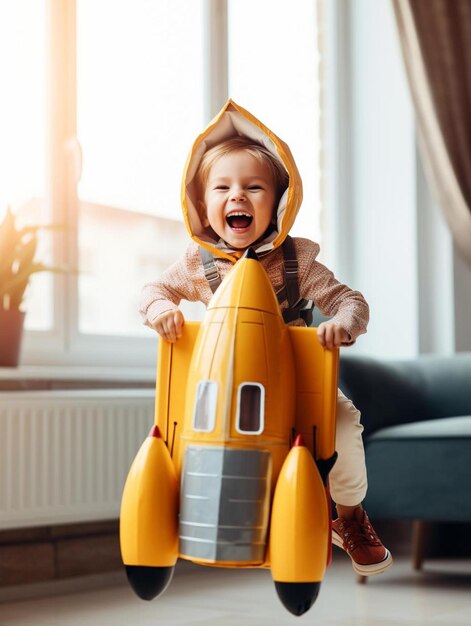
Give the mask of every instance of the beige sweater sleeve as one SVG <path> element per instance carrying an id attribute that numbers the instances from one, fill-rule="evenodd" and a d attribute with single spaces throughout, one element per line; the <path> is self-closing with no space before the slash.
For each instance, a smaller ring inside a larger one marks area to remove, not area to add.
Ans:
<path id="1" fill-rule="evenodd" d="M 340 325 L 349 333 L 351 340 L 343 345 L 352 345 L 358 336 L 366 332 L 369 316 L 369 307 L 364 297 L 359 291 L 355 291 L 338 281 L 329 269 L 316 260 L 319 250 L 319 245 L 307 239 L 296 238 L 295 242 L 299 267 L 300 294 L 304 298 L 313 301 L 323 315 L 330 317 L 332 322 Z"/>
<path id="2" fill-rule="evenodd" d="M 145 284 L 142 290 L 139 311 L 145 324 L 148 325 L 160 315 L 170 310 L 176 310 L 181 300 L 201 301 L 207 304 L 212 294 L 204 274 L 197 245 L 191 242 L 183 256 L 173 264 L 156 280 Z"/>

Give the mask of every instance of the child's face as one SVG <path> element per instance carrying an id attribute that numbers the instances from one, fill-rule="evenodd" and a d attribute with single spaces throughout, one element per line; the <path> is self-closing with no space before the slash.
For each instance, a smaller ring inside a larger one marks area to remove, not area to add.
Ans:
<path id="1" fill-rule="evenodd" d="M 236 151 L 221 157 L 213 164 L 209 172 L 204 198 L 204 208 L 205 216 L 203 222 L 204 227 L 210 226 L 233 249 L 245 249 L 259 239 L 267 229 L 273 217 L 276 195 L 273 175 L 268 165 L 260 161 L 246 151 Z"/>

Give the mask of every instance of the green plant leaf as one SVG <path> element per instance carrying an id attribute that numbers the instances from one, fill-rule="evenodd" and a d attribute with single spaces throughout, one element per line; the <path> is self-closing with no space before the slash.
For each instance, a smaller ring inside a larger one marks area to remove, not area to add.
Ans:
<path id="1" fill-rule="evenodd" d="M 56 224 L 41 224 L 27 225 L 23 227 L 18 231 L 22 237 L 26 235 L 31 234 L 36 235 L 39 230 L 62 230 L 62 231 L 71 229 L 65 224 L 59 224 L 61 223 Z"/>
<path id="2" fill-rule="evenodd" d="M 10 308 L 19 308 L 23 299 L 25 290 L 28 285 L 30 277 L 34 274 L 41 272 L 64 273 L 70 273 L 72 269 L 61 266 L 51 266 L 40 263 L 34 263 L 31 267 L 16 275 L 7 283 L 0 285 L 0 304 L 6 295 L 9 295 Z"/>
<path id="3" fill-rule="evenodd" d="M 17 272 L 18 273 L 28 269 L 28 267 L 32 267 L 33 264 L 37 246 L 37 238 L 33 237 L 27 241 L 23 246 L 19 248 L 16 257 L 15 261 L 18 267 Z"/>
<path id="4" fill-rule="evenodd" d="M 21 244 L 21 233 L 15 228 L 14 217 L 8 207 L 5 217 L 0 225 L 0 285 L 11 277 L 12 273 L 12 269 L 18 248 Z"/>
<path id="5" fill-rule="evenodd" d="M 69 226 L 62 224 L 41 224 L 27 225 L 19 229 L 16 228 L 15 219 L 9 207 L 0 225 L 0 308 L 7 306 L 12 309 L 20 307 L 22 301 L 31 276 L 37 272 L 67 273 L 75 271 L 65 267 L 48 265 L 34 261 L 37 248 L 37 236 L 39 230 L 67 230 Z"/>
<path id="6" fill-rule="evenodd" d="M 0 251 L 6 248 L 8 243 L 14 236 L 16 232 L 14 218 L 13 214 L 11 212 L 10 207 L 8 207 L 5 215 L 0 225 Z"/>

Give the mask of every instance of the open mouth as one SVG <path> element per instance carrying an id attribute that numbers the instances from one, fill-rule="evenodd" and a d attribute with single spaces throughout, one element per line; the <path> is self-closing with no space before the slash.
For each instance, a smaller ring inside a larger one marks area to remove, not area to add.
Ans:
<path id="1" fill-rule="evenodd" d="M 228 223 L 229 227 L 235 230 L 240 230 L 245 229 L 249 227 L 253 220 L 253 216 L 247 213 L 243 212 L 235 212 L 230 214 L 226 218 L 226 222 Z"/>

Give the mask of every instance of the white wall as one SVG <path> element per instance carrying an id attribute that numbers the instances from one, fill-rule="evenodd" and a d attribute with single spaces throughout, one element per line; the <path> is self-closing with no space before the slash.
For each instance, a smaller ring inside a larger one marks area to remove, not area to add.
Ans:
<path id="1" fill-rule="evenodd" d="M 351 6 L 352 119 L 352 207 L 354 212 L 355 248 L 353 267 L 354 284 L 363 290 L 370 304 L 372 314 L 368 334 L 360 347 L 365 351 L 394 356 L 414 356 L 417 350 L 417 284 L 416 250 L 417 230 L 415 210 L 415 151 L 412 108 L 404 73 L 400 60 L 397 37 L 393 27 L 389 2 L 373 0 L 356 0 Z"/>
<path id="2" fill-rule="evenodd" d="M 454 339 L 455 341 L 454 346 L 456 351 L 471 351 L 471 267 L 465 263 L 462 257 L 455 251 L 453 257 L 454 279 L 454 320 L 455 330 Z"/>
<path id="3" fill-rule="evenodd" d="M 418 331 L 419 353 L 431 353 L 448 354 L 454 352 L 455 342 L 454 300 L 453 269 L 453 247 L 451 235 L 443 216 L 432 195 L 418 156 L 417 161 L 417 220 L 418 224 L 417 255 L 419 281 L 418 286 L 419 326 Z"/>
<path id="4" fill-rule="evenodd" d="M 447 353 L 471 348 L 471 270 L 454 253 L 449 232 L 428 188 L 416 148 L 414 116 L 390 0 L 336 0 L 328 3 L 328 75 L 327 96 L 329 140 L 334 147 L 327 161 L 328 185 L 326 222 L 329 232 L 326 259 L 340 279 L 364 293 L 371 306 L 371 320 L 367 336 L 360 338 L 352 351 L 391 358 L 408 358 L 426 352 Z"/>

